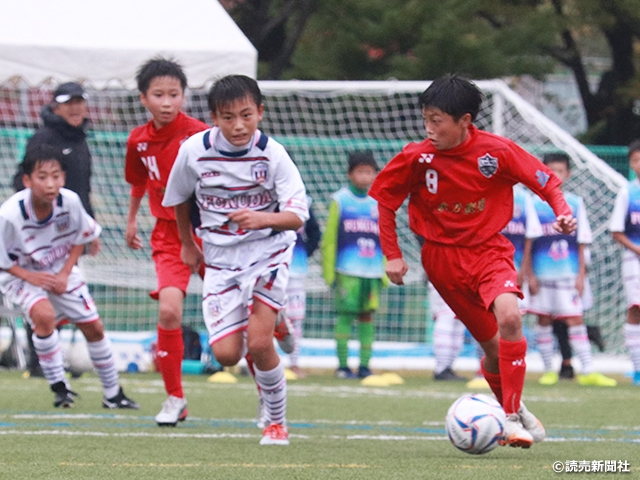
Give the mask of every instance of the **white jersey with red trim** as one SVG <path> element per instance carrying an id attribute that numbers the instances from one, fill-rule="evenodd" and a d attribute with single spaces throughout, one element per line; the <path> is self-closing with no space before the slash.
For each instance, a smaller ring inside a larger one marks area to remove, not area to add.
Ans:
<path id="1" fill-rule="evenodd" d="M 86 212 L 78 195 L 70 190 L 62 188 L 57 198 L 53 203 L 53 212 L 47 219 L 40 221 L 36 218 L 31 201 L 31 189 L 26 189 L 14 194 L 0 206 L 0 270 L 0 283 L 4 283 L 14 276 L 5 271 L 16 265 L 32 271 L 46 272 L 57 274 L 63 267 L 73 246 L 90 243 L 100 235 L 101 227 Z"/>
<path id="2" fill-rule="evenodd" d="M 299 171 L 282 145 L 257 130 L 247 148 L 230 151 L 222 150 L 228 145 L 219 129 L 215 127 L 209 130 L 195 134 L 182 144 L 170 175 L 163 201 L 164 206 L 174 206 L 189 200 L 194 194 L 200 212 L 200 224 L 195 231 L 205 242 L 220 246 L 228 246 L 269 237 L 275 232 L 271 229 L 251 230 L 247 231 L 240 229 L 236 223 L 229 220 L 227 214 L 245 208 L 256 211 L 271 212 L 292 211 L 304 222 L 309 218 L 305 189 Z M 291 237 L 291 242 L 295 241 L 296 235 L 294 231 L 282 232 Z"/>

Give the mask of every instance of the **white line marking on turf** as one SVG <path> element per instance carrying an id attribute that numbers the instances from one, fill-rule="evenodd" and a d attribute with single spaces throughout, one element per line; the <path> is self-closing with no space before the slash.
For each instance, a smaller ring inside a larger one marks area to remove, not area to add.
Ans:
<path id="1" fill-rule="evenodd" d="M 23 431 L 18 430 L 0 430 L 0 435 L 9 436 L 13 435 L 30 436 L 55 436 L 80 437 L 84 436 L 93 437 L 123 437 L 146 438 L 195 438 L 214 439 L 237 438 L 259 438 L 261 434 L 238 434 L 224 433 L 220 434 L 194 433 L 160 433 L 138 432 L 114 433 L 94 431 L 80 432 L 76 431 L 54 430 Z M 340 440 L 416 441 L 441 441 L 448 440 L 448 437 L 440 435 L 416 435 L 412 436 L 402 435 L 320 435 L 319 437 Z M 592 438 L 584 437 L 573 438 L 563 437 L 549 437 L 544 441 L 557 443 L 572 442 L 601 443 L 640 443 L 640 439 L 614 439 L 599 437 Z M 314 436 L 295 434 L 290 434 L 290 438 L 309 440 L 319 436 Z"/>

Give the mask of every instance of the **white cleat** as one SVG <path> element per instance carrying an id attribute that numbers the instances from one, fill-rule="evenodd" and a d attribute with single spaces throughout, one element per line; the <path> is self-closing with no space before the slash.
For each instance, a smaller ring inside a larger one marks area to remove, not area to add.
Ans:
<path id="1" fill-rule="evenodd" d="M 158 426 L 176 426 L 178 422 L 186 420 L 188 412 L 186 399 L 170 395 L 164 403 L 163 403 L 161 411 L 156 415 L 155 420 Z"/>
<path id="2" fill-rule="evenodd" d="M 532 435 L 523 426 L 518 414 L 510 414 L 505 417 L 507 418 L 504 427 L 503 439 L 500 441 L 500 445 L 508 445 L 513 447 L 530 448 L 534 441 Z"/>
<path id="3" fill-rule="evenodd" d="M 542 441 L 546 438 L 546 432 L 544 427 L 540 421 L 525 407 L 524 403 L 521 402 L 520 408 L 518 412 L 518 415 L 525 429 L 530 433 L 533 438 L 534 443 L 538 443 Z"/>

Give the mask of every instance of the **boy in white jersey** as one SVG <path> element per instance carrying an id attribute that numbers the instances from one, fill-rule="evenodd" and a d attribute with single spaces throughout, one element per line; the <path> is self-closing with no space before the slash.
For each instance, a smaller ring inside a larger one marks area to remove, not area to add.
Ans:
<path id="1" fill-rule="evenodd" d="M 196 272 L 203 261 L 206 267 L 203 289 L 203 314 L 215 358 L 224 366 L 235 365 L 248 352 L 254 361 L 255 379 L 261 392 L 268 421 L 260 444 L 289 445 L 288 430 L 286 426 L 286 383 L 283 366 L 273 344 L 273 336 L 277 313 L 284 305 L 291 258 L 296 237 L 295 233 L 309 217 L 304 184 L 295 165 L 283 147 L 257 129 L 264 110 L 261 93 L 256 81 L 243 75 L 231 75 L 222 78 L 213 85 L 208 95 L 208 102 L 214 127 L 189 138 L 181 147 L 170 175 L 162 205 L 175 207 L 182 248 L 182 260 Z M 198 248 L 191 235 L 190 200 L 194 194 L 199 209 L 201 224 L 195 231 L 203 241 L 203 252 Z"/>
<path id="2" fill-rule="evenodd" d="M 611 220 L 610 227 L 614 240 L 623 246 L 625 250 L 623 255 L 622 272 L 627 301 L 627 321 L 624 327 L 625 342 L 631 358 L 634 368 L 633 384 L 640 386 L 640 180 L 640 139 L 632 142 L 629 146 L 629 165 L 636 175 L 636 178 L 629 182 L 618 194 Z"/>
<path id="3" fill-rule="evenodd" d="M 32 326 L 34 346 L 45 376 L 55 396 L 54 406 L 64 408 L 73 406 L 76 393 L 72 391 L 65 375 L 60 339 L 56 325 L 68 321 L 76 325 L 86 337 L 90 357 L 103 386 L 103 407 L 111 409 L 120 408 L 139 409 L 138 404 L 126 397 L 119 384 L 110 342 L 104 334 L 104 328 L 86 284 L 76 264 L 86 245 L 98 238 L 102 228 L 85 212 L 78 194 L 64 188 L 65 175 L 59 151 L 49 145 L 42 145 L 27 152 L 23 162 L 24 173 L 22 179 L 26 189 L 15 194 L 5 201 L 0 208 L 0 289 L 5 297 L 21 308 Z"/>
<path id="4" fill-rule="evenodd" d="M 577 231 L 571 234 L 557 234 L 551 226 L 555 217 L 549 205 L 537 196 L 533 201 L 542 229 L 542 235 L 532 242 L 528 239 L 524 250 L 531 249 L 531 264 L 523 265 L 525 274 L 529 274 L 529 285 L 530 295 L 529 311 L 538 315 L 538 324 L 536 332 L 536 342 L 544 364 L 545 372 L 540 380 L 541 384 L 552 385 L 558 381 L 558 373 L 552 370 L 552 360 L 554 349 L 552 321 L 565 321 L 568 326 L 570 345 L 580 360 L 582 368 L 577 380 L 580 385 L 611 387 L 617 384 L 616 380 L 593 371 L 591 348 L 583 318 L 584 307 L 582 298 L 586 277 L 585 249 L 592 241 L 592 236 L 583 199 L 570 192 L 564 192 L 565 199 L 577 221 Z M 545 156 L 544 162 L 564 184 L 570 175 L 570 167 L 569 158 L 563 154 Z M 526 254 L 522 262 L 527 262 L 528 258 Z"/>

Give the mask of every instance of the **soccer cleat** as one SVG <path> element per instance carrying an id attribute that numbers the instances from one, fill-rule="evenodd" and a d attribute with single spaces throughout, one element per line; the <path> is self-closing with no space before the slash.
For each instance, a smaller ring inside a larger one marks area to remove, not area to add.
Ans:
<path id="1" fill-rule="evenodd" d="M 357 374 L 356 374 L 347 367 L 341 367 L 336 370 L 334 374 L 336 378 L 343 379 L 354 379 L 358 378 Z"/>
<path id="2" fill-rule="evenodd" d="M 481 375 L 476 375 L 471 380 L 467 382 L 466 387 L 473 390 L 484 389 L 490 389 L 490 387 L 486 379 Z"/>
<path id="3" fill-rule="evenodd" d="M 278 313 L 274 334 L 279 346 L 284 353 L 291 354 L 295 347 L 295 340 L 293 327 L 290 321 L 286 315 L 286 309 L 281 309 Z"/>
<path id="4" fill-rule="evenodd" d="M 570 365 L 561 365 L 559 376 L 560 379 L 573 379 L 575 375 L 573 367 Z"/>
<path id="5" fill-rule="evenodd" d="M 186 420 L 188 412 L 187 407 L 187 403 L 185 399 L 170 395 L 164 403 L 163 403 L 161 411 L 156 415 L 155 420 L 158 426 L 176 426 L 178 422 Z"/>
<path id="6" fill-rule="evenodd" d="M 66 384 L 62 381 L 50 385 L 51 390 L 55 393 L 54 404 L 54 408 L 69 408 L 73 407 L 74 403 L 74 397 L 78 397 L 78 394 L 75 392 L 70 390 Z"/>
<path id="7" fill-rule="evenodd" d="M 439 381 L 467 381 L 467 378 L 456 374 L 451 368 L 452 367 L 448 367 L 439 373 L 434 374 L 434 380 Z"/>
<path id="8" fill-rule="evenodd" d="M 518 415 L 524 427 L 531 435 L 533 439 L 534 443 L 538 443 L 542 441 L 546 438 L 546 432 L 544 427 L 540 421 L 527 409 L 523 402 L 521 402 L 519 412 L 518 410 Z"/>
<path id="9" fill-rule="evenodd" d="M 546 372 L 541 376 L 539 380 L 539 384 L 547 386 L 551 386 L 557 384 L 559 380 L 559 374 L 555 372 L 549 371 L 547 372 Z"/>
<path id="10" fill-rule="evenodd" d="M 617 386 L 617 381 L 600 373 L 594 372 L 589 374 L 577 375 L 577 381 L 579 385 L 586 386 L 613 387 Z"/>
<path id="11" fill-rule="evenodd" d="M 103 408 L 114 409 L 140 409 L 139 404 L 125 396 L 125 395 L 121 386 L 117 395 L 109 399 L 103 396 L 102 404 Z"/>
<path id="12" fill-rule="evenodd" d="M 288 430 L 286 426 L 278 424 L 271 424 L 263 429 L 263 436 L 260 442 L 260 445 L 289 445 Z"/>
<path id="13" fill-rule="evenodd" d="M 632 377 L 632 384 L 636 386 L 640 386 L 640 371 L 635 371 Z"/>
<path id="14" fill-rule="evenodd" d="M 534 441 L 532 434 L 524 428 L 518 414 L 510 414 L 506 416 L 506 420 L 503 431 L 503 438 L 498 442 L 503 446 L 508 445 L 513 447 L 530 448 Z"/>
<path id="15" fill-rule="evenodd" d="M 258 428 L 263 429 L 267 426 L 267 420 L 266 409 L 264 404 L 264 400 L 260 395 L 259 399 L 257 413 L 257 419 L 256 424 Z"/>

